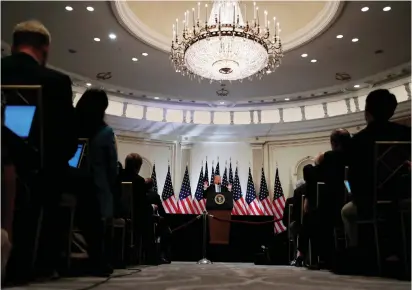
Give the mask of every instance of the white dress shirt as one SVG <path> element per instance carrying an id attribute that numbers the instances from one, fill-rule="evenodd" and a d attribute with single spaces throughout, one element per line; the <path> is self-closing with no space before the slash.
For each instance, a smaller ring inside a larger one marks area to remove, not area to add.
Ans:
<path id="1" fill-rule="evenodd" d="M 219 184 L 215 184 L 215 192 L 220 193 L 221 191 L 221 186 Z"/>

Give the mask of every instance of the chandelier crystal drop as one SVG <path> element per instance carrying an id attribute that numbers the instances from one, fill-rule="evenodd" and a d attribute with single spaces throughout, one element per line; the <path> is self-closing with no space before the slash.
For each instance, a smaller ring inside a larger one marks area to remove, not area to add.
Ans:
<path id="1" fill-rule="evenodd" d="M 177 72 L 192 78 L 205 79 L 212 81 L 233 81 L 256 77 L 260 79 L 265 75 L 273 72 L 280 65 L 283 55 L 279 24 L 274 16 L 272 25 L 268 19 L 268 12 L 264 11 L 263 19 L 258 7 L 253 2 L 253 20 L 247 21 L 246 3 L 242 5 L 244 15 L 238 0 L 219 0 L 214 1 L 209 15 L 208 4 L 201 10 L 201 3 L 197 3 L 197 9 L 193 8 L 189 11 L 184 12 L 183 20 L 176 19 L 176 23 L 173 26 L 173 35 L 170 58 Z M 201 13 L 205 16 L 204 21 L 201 20 Z"/>

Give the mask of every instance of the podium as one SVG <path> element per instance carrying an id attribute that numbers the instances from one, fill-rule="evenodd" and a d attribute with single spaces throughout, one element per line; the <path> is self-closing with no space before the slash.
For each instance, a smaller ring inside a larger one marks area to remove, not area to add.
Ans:
<path id="1" fill-rule="evenodd" d="M 230 229 L 230 224 L 231 214 L 233 207 L 233 196 L 232 192 L 222 192 L 220 193 L 209 193 L 206 203 L 206 208 L 208 213 L 220 219 L 227 220 L 223 222 L 213 218 L 209 219 L 209 231 L 210 239 L 209 243 L 217 245 L 229 245 Z"/>

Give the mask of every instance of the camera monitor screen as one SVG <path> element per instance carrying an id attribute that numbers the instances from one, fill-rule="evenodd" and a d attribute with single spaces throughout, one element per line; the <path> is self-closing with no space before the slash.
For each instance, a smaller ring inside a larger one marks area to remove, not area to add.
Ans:
<path id="1" fill-rule="evenodd" d="M 78 144 L 78 146 L 75 155 L 69 161 L 69 165 L 76 168 L 80 167 L 81 159 L 82 157 L 85 144 L 84 143 L 82 144 Z"/>
<path id="2" fill-rule="evenodd" d="M 5 113 L 4 120 L 5 126 L 17 135 L 23 138 L 27 138 L 29 135 L 35 113 L 36 107 L 34 106 L 20 106 L 6 105 L 4 115 Z"/>

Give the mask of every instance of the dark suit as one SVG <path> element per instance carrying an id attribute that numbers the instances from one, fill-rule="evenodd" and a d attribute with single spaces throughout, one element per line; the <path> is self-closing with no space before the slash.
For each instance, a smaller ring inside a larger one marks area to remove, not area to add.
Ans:
<path id="1" fill-rule="evenodd" d="M 211 184 L 213 185 L 210 185 L 207 189 L 203 191 L 203 198 L 204 198 L 208 199 L 207 198 L 209 194 L 210 193 L 214 193 L 216 192 L 215 187 L 216 189 L 215 184 Z M 220 185 L 220 192 L 229 192 L 228 188 L 226 186 Z"/>
<path id="2" fill-rule="evenodd" d="M 348 176 L 352 191 L 353 197 L 353 201 L 360 207 L 370 207 L 373 195 L 373 174 L 375 141 L 411 141 L 411 128 L 400 124 L 389 122 L 372 122 L 365 128 L 353 136 L 351 144 L 350 161 Z"/>
<path id="3" fill-rule="evenodd" d="M 325 183 L 326 188 L 322 200 L 325 207 L 321 209 L 323 213 L 329 216 L 328 219 L 332 221 L 331 218 L 335 221 L 340 221 L 340 212 L 345 202 L 345 189 L 344 185 L 345 175 L 345 167 L 349 165 L 349 160 L 348 153 L 340 150 L 332 150 L 324 153 L 324 159 L 316 166 L 317 174 L 317 181 L 321 181 Z"/>
<path id="4" fill-rule="evenodd" d="M 77 148 L 77 135 L 75 130 L 74 111 L 72 96 L 71 79 L 66 75 L 51 69 L 41 66 L 31 56 L 24 53 L 17 53 L 2 59 L 1 66 L 2 77 L 1 81 L 2 85 L 42 85 L 42 92 L 44 135 L 44 150 L 45 166 L 54 168 L 67 166 L 68 161 L 72 158 Z M 33 143 L 38 146 L 39 137 L 36 133 L 39 129 L 36 119 L 33 124 Z"/>

